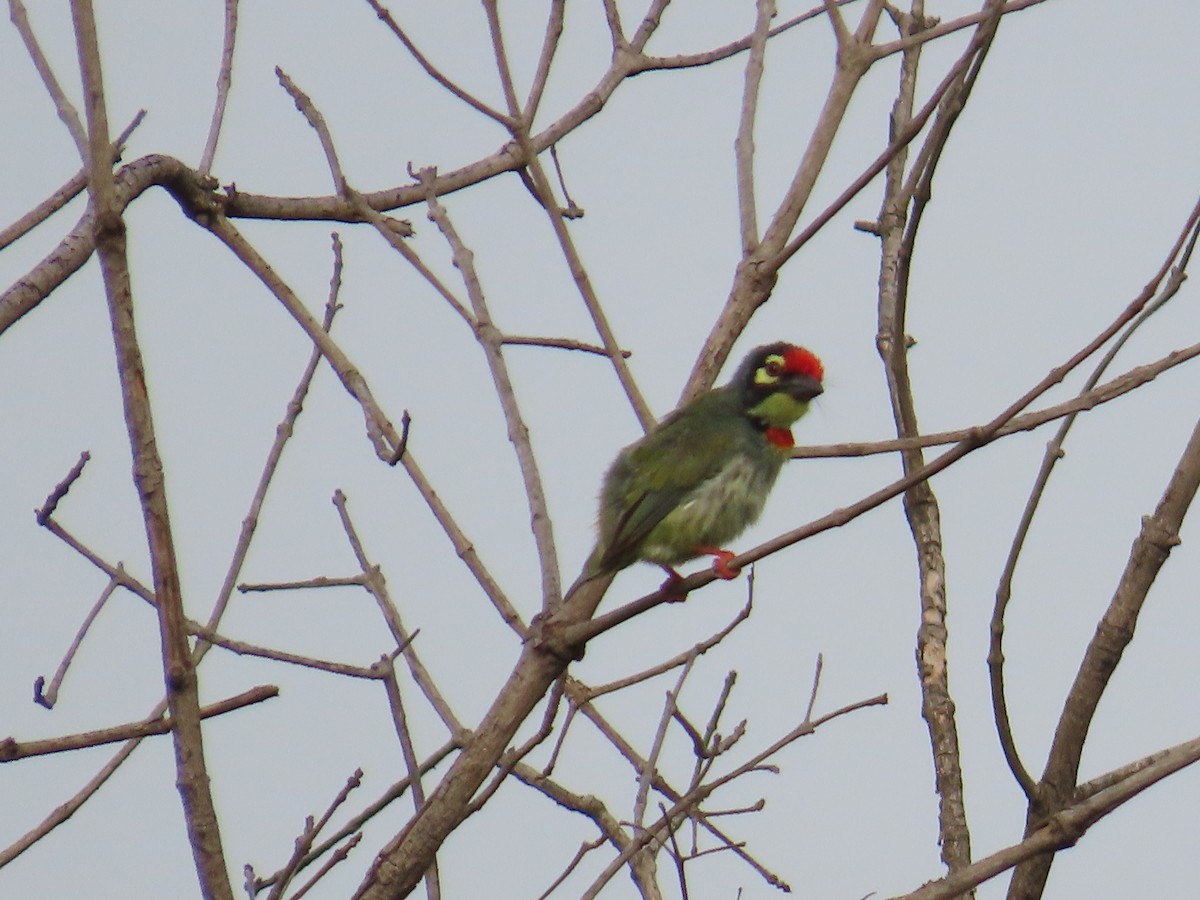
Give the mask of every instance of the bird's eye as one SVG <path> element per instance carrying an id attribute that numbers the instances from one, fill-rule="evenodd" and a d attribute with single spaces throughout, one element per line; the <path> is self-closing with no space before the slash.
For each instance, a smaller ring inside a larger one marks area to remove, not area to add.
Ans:
<path id="1" fill-rule="evenodd" d="M 765 359 L 762 365 L 754 372 L 754 384 L 759 386 L 772 387 L 777 384 L 780 378 L 786 371 L 786 364 L 783 356 L 772 354 Z"/>

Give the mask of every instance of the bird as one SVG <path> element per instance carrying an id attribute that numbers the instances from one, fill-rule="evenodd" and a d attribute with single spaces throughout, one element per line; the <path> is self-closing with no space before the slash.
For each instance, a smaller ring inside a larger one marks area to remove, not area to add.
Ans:
<path id="1" fill-rule="evenodd" d="M 596 545 L 585 568 L 586 577 L 614 574 L 640 560 L 656 564 L 667 572 L 666 591 L 683 579 L 673 567 L 704 555 L 714 556 L 714 574 L 724 579 L 735 579 L 740 571 L 728 563 L 736 555 L 724 547 L 757 520 L 794 442 L 790 427 L 808 411 L 811 401 L 823 392 L 824 369 L 821 360 L 808 349 L 784 341 L 758 347 L 747 355 L 730 381 L 680 406 L 644 436 L 620 451 L 604 476 L 600 497 Z"/>

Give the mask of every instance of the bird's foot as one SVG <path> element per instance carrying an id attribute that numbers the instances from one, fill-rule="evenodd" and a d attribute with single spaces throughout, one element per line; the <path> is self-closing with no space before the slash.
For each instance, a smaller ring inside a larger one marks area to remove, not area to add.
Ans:
<path id="1" fill-rule="evenodd" d="M 737 555 L 730 550 L 713 547 L 703 546 L 696 548 L 698 552 L 715 557 L 712 568 L 715 574 L 720 578 L 726 580 L 736 579 L 741 573 L 741 568 L 732 566 L 728 563 Z"/>
<path id="2" fill-rule="evenodd" d="M 668 602 L 681 602 L 687 599 L 687 591 L 682 588 L 683 577 L 674 569 L 665 565 L 660 566 L 667 572 L 667 577 L 659 588 L 664 594 Z"/>

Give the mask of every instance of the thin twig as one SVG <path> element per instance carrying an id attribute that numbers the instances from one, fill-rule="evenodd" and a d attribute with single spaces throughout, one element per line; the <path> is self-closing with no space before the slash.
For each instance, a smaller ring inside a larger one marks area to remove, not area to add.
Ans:
<path id="1" fill-rule="evenodd" d="M 1153 514 L 1143 519 L 1141 531 L 1133 543 L 1124 572 L 1086 650 L 1063 707 L 1036 795 L 1027 816 L 1026 837 L 1042 826 L 1043 819 L 1073 803 L 1080 762 L 1093 717 L 1126 648 L 1131 641 L 1147 595 L 1174 546 L 1180 544 L 1179 530 L 1200 486 L 1200 425 L 1198 421 Z M 1014 896 L 1036 896 L 1043 890 L 1055 855 L 1044 854 L 1023 863 L 1013 875 Z M 1128 781 L 1136 781 L 1162 762 L 1134 774 Z M 1092 799 L 1107 794 L 1103 790 Z"/>
<path id="2" fill-rule="evenodd" d="M 208 643 L 220 647 L 238 655 L 262 658 L 313 669 L 343 676 L 371 680 L 378 680 L 380 676 L 370 668 L 320 659 L 262 646 L 226 637 L 199 623 L 191 622 L 188 631 Z"/>
<path id="3" fill-rule="evenodd" d="M 1063 421 L 1047 448 L 1014 536 L 998 583 L 990 627 L 990 642 L 988 660 L 993 713 L 998 735 L 1008 766 L 1030 802 L 1035 800 L 1037 785 L 1020 758 L 1010 724 L 1004 681 L 1004 658 L 1003 649 L 1004 619 L 1012 591 L 1012 583 L 1017 563 L 1034 516 L 1056 462 L 1063 454 L 1062 447 L 1078 413 L 1072 411 Z M 1084 384 L 1079 395 L 1084 396 L 1096 390 L 1097 383 L 1121 349 L 1143 323 L 1175 295 L 1181 286 L 1200 230 L 1200 218 L 1193 222 L 1188 242 L 1162 291 L 1128 326 L 1106 353 Z"/>
<path id="4" fill-rule="evenodd" d="M 280 67 L 276 66 L 274 71 L 279 83 L 292 98 L 296 106 L 316 132 L 326 158 L 333 180 L 335 191 L 339 196 L 348 197 L 348 184 L 341 166 L 333 139 L 323 116 L 312 101 Z"/>
<path id="5" fill-rule="evenodd" d="M 759 242 L 754 170 L 755 152 L 754 131 L 764 65 L 765 49 L 771 22 L 776 13 L 775 0 L 757 0 L 755 26 L 752 32 L 745 73 L 742 106 L 735 146 L 736 180 L 743 256 L 750 255 Z"/>
<path id="6" fill-rule="evenodd" d="M 604 845 L 608 841 L 604 835 L 592 841 L 582 843 L 571 860 L 560 875 L 538 896 L 537 900 L 547 900 L 554 892 L 572 873 L 589 853 Z"/>
<path id="7" fill-rule="evenodd" d="M 88 630 L 103 607 L 121 582 L 119 575 L 114 575 L 110 580 L 93 606 L 85 616 L 74 638 L 50 681 L 49 689 L 43 690 L 45 681 L 41 675 L 36 679 L 34 689 L 34 701 L 48 709 L 53 709 L 56 701 L 59 689 L 69 667 Z M 123 572 L 123 566 L 118 563 L 118 569 Z"/>
<path id="8" fill-rule="evenodd" d="M 486 116 L 504 125 L 508 125 L 511 119 L 480 100 L 452 81 L 437 68 L 430 61 L 419 49 L 379 0 L 367 0 L 368 4 L 380 19 L 402 43 L 416 61 L 432 79 L 462 101 Z"/>
<path id="9" fill-rule="evenodd" d="M 555 56 L 563 30 L 565 7 L 565 0 L 551 0 L 543 42 L 529 93 L 524 106 L 524 115 L 531 123 L 536 115 L 547 83 L 551 66 Z"/>
<path id="10" fill-rule="evenodd" d="M 381 797 L 369 804 L 327 839 L 317 844 L 305 855 L 298 868 L 303 869 L 310 865 L 334 848 L 339 842 L 354 834 L 379 813 L 405 794 L 410 788 L 410 781 L 407 777 L 390 786 Z M 459 744 L 457 740 L 453 739 L 444 744 L 421 763 L 421 773 L 424 774 L 430 771 L 458 748 Z M 260 890 L 275 883 L 281 873 L 277 872 L 271 875 L 255 880 L 256 889 Z"/>
<path id="11" fill-rule="evenodd" d="M 381 460 L 390 461 L 397 448 L 402 446 L 402 438 L 375 399 L 365 378 L 309 311 L 305 305 L 262 256 L 224 216 L 213 216 L 205 222 L 207 228 L 233 252 L 235 256 L 254 273 L 280 302 L 326 359 L 351 397 L 361 405 L 368 436 Z"/>
<path id="12" fill-rule="evenodd" d="M 357 575 L 340 577 L 318 576 L 312 578 L 293 581 L 261 583 L 242 583 L 237 585 L 237 590 L 242 593 L 259 592 L 288 591 L 307 589 L 319 589 L 331 587 L 353 586 L 361 587 L 366 585 L 366 577 L 361 574 Z"/>
<path id="13" fill-rule="evenodd" d="M 1158 360 L 1135 368 L 1071 399 L 1049 407 L 1015 417 L 997 432 L 998 438 L 1033 429 L 1075 413 L 1094 409 L 1129 393 L 1154 380 L 1158 375 L 1200 356 L 1200 342 L 1171 352 Z M 912 448 L 951 444 L 970 439 L 982 426 L 972 426 L 951 431 L 930 433 L 909 438 L 867 442 L 855 442 L 797 447 L 792 452 L 792 459 L 856 457 L 904 451 Z"/>
<path id="14" fill-rule="evenodd" d="M 590 700 L 649 680 L 687 663 L 690 659 L 703 655 L 722 641 L 736 628 L 747 620 L 752 610 L 752 598 L 749 598 L 746 604 L 724 628 L 690 648 L 656 665 L 635 674 L 604 684 L 586 688 L 580 683 L 580 688 Z"/>
<path id="15" fill-rule="evenodd" d="M 474 256 L 461 239 L 446 210 L 433 191 L 436 175 L 434 169 L 423 169 L 419 177 L 430 191 L 427 197 L 429 216 L 444 237 L 452 252 L 454 266 L 459 270 L 471 304 L 476 325 L 475 332 L 489 367 L 523 480 L 542 577 L 543 609 L 549 608 L 561 602 L 562 593 L 557 552 L 541 475 L 530 437 L 502 351 L 500 334 L 493 324 L 482 286 L 474 265 Z"/>
<path id="16" fill-rule="evenodd" d="M 278 879 L 269 893 L 267 900 L 279 900 L 299 868 L 304 858 L 311 850 L 313 842 L 329 821 L 333 814 L 346 800 L 351 792 L 360 786 L 363 773 L 361 769 L 356 769 L 329 805 L 319 821 L 315 821 L 311 816 L 307 817 L 304 830 L 296 840 L 292 856 L 278 875 Z"/>
<path id="17" fill-rule="evenodd" d="M 10 762 L 31 757 L 64 752 L 167 733 L 171 730 L 172 724 L 169 718 L 160 717 L 152 720 L 145 720 L 56 738 L 19 742 L 11 737 L 0 740 L 0 762 Z M 221 701 L 202 707 L 200 713 L 202 720 L 217 716 L 279 696 L 279 688 L 273 685 L 262 685 Z"/>
<path id="18" fill-rule="evenodd" d="M 565 684 L 568 696 L 582 714 L 589 719 L 629 764 L 635 775 L 645 770 L 646 762 L 610 723 L 606 721 L 593 704 L 576 690 L 578 683 L 567 677 Z M 735 854 L 769 884 L 786 891 L 791 889 L 779 876 L 767 869 L 713 823 L 707 815 L 693 809 L 691 818 L 725 846 L 729 847 Z M 684 792 L 674 789 L 660 774 L 655 777 L 654 788 L 673 802 L 678 802 L 683 798 Z"/>
<path id="19" fill-rule="evenodd" d="M 48 197 L 5 228 L 0 229 L 0 251 L 10 245 L 65 206 L 87 187 L 88 172 L 85 166 Z M 145 118 L 146 110 L 141 109 L 116 139 L 112 147 L 112 160 L 115 164 L 120 160 L 129 137 Z"/>
<path id="20" fill-rule="evenodd" d="M 493 54 L 509 115 L 511 121 L 518 121 L 522 115 L 507 53 L 505 48 L 499 14 L 496 0 L 482 0 L 493 48 Z"/>
<path id="21" fill-rule="evenodd" d="M 90 452 L 85 450 L 80 454 L 80 458 L 63 479 L 52 490 L 41 508 L 35 511 L 36 522 L 44 527 L 56 510 L 58 504 L 66 495 L 79 477 L 90 458 Z"/>
<path id="22" fill-rule="evenodd" d="M 77 148 L 81 159 L 86 167 L 88 163 L 88 138 L 76 108 L 67 98 L 51 68 L 29 24 L 25 8 L 21 0 L 9 0 L 10 18 L 21 37 L 26 49 L 55 105 L 59 117 L 66 127 Z"/>
<path id="23" fill-rule="evenodd" d="M 345 494 L 340 489 L 335 492 L 333 500 L 349 543 L 362 570 L 365 580 L 365 587 L 375 600 L 397 647 L 401 649 L 414 680 L 451 734 L 459 733 L 464 727 L 451 708 L 421 660 L 412 641 L 413 635 L 404 627 L 399 611 L 391 597 L 383 573 L 369 559 L 349 513 Z"/>
<path id="24" fill-rule="evenodd" d="M 695 660 L 694 656 L 682 667 L 673 689 L 667 692 L 660 717 L 644 767 L 639 775 L 633 807 L 632 821 L 636 832 L 644 828 L 645 817 L 648 806 L 650 788 L 658 767 L 658 761 L 664 745 L 669 725 L 678 709 L 677 702 L 679 694 L 692 670 Z"/>
<path id="25" fill-rule="evenodd" d="M 651 841 L 658 840 L 670 827 L 673 820 L 682 813 L 697 806 L 721 787 L 751 771 L 757 770 L 763 762 L 797 740 L 813 733 L 821 726 L 833 720 L 870 706 L 887 705 L 887 695 L 881 695 L 853 703 L 813 720 L 807 720 L 730 772 L 703 784 L 696 786 L 676 802 L 656 824 L 638 833 L 627 848 L 611 862 L 582 895 L 582 900 L 594 900 L 600 891 L 634 854 Z"/>
<path id="26" fill-rule="evenodd" d="M 504 345 L 525 346 L 535 346 L 578 351 L 599 355 L 608 358 L 608 351 L 604 348 L 593 344 L 566 338 L 560 338 L 514 335 L 504 335 L 499 342 Z M 623 350 L 619 352 L 622 358 L 629 359 L 632 355 L 631 351 Z"/>
<path id="27" fill-rule="evenodd" d="M 1171 748 L 1160 756 L 1158 761 L 1110 787 L 1098 792 L 1082 802 L 1063 809 L 1044 821 L 1022 841 L 976 862 L 967 868 L 938 880 L 929 882 L 919 889 L 894 900 L 952 900 L 990 879 L 1024 862 L 1042 855 L 1052 856 L 1056 851 L 1074 846 L 1093 825 L 1138 795 L 1147 788 L 1200 760 L 1200 737 Z"/>
<path id="28" fill-rule="evenodd" d="M 420 768 L 407 718 L 393 661 L 390 657 L 385 655 L 377 664 L 383 675 L 382 679 L 385 687 L 394 725 L 401 748 L 402 755 L 411 785 L 414 813 L 418 813 L 426 801 L 425 793 L 420 776 Z M 436 855 L 426 874 L 425 881 L 428 900 L 437 900 L 441 897 L 440 879 Z"/>
<path id="29" fill-rule="evenodd" d="M 312 877 L 293 894 L 289 900 L 299 900 L 322 878 L 335 866 L 344 861 L 362 840 L 362 832 L 353 835 L 350 840 L 336 850 Z"/>
<path id="30" fill-rule="evenodd" d="M 207 175 L 211 170 L 223 121 L 232 78 L 232 69 L 238 21 L 238 0 L 224 0 L 225 7 L 222 51 L 216 84 L 216 97 L 208 135 L 198 168 L 199 173 Z"/>

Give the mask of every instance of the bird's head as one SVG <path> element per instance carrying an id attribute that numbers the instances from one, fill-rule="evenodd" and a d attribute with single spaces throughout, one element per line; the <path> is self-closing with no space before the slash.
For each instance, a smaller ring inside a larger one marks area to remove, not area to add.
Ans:
<path id="1" fill-rule="evenodd" d="M 823 367 L 819 358 L 809 350 L 786 342 L 778 342 L 757 348 L 745 358 L 731 384 L 740 394 L 742 407 L 748 415 L 768 428 L 787 429 L 808 411 L 810 401 L 823 392 Z"/>

